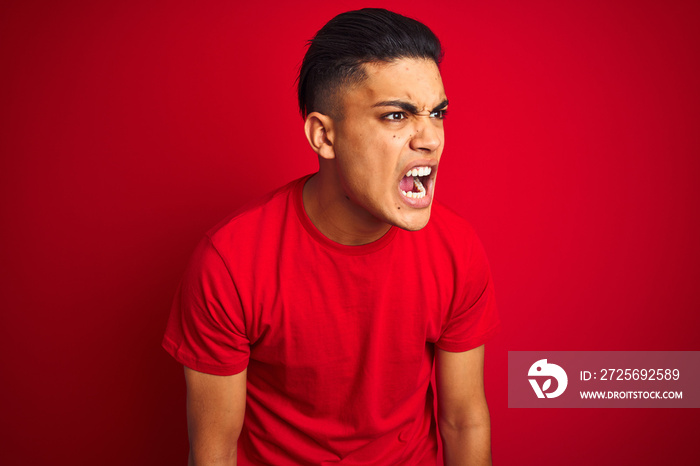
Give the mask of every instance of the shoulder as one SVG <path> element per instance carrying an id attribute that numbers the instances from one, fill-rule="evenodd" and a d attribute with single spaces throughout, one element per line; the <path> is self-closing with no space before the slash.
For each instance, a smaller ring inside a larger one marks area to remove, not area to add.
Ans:
<path id="1" fill-rule="evenodd" d="M 457 244 L 461 244 L 467 241 L 478 241 L 476 233 L 473 227 L 467 220 L 450 208 L 443 204 L 435 201 L 432 207 L 430 219 L 425 229 L 427 233 L 437 234 Z"/>
<path id="2" fill-rule="evenodd" d="M 285 217 L 294 213 L 294 198 L 296 190 L 302 185 L 306 177 L 293 181 L 269 193 L 246 204 L 224 219 L 208 231 L 206 236 L 217 249 L 228 249 L 235 245 L 237 250 L 261 240 L 263 236 L 279 232 L 281 224 L 285 221 Z"/>
<path id="3" fill-rule="evenodd" d="M 420 231 L 421 235 L 421 240 L 431 252 L 431 256 L 440 257 L 448 257 L 456 270 L 480 271 L 488 268 L 488 261 L 482 244 L 474 228 L 467 220 L 450 208 L 441 203 L 433 202 L 430 220 L 424 229 Z"/>
<path id="4" fill-rule="evenodd" d="M 439 222 L 446 222 L 458 227 L 460 227 L 471 230 L 472 228 L 468 221 L 454 210 L 439 201 L 434 201 L 432 206 L 431 217 L 431 221 L 436 220 Z"/>

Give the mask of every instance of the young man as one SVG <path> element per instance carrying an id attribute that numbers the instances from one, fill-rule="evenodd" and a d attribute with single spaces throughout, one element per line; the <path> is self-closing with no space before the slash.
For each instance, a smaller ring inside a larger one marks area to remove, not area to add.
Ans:
<path id="1" fill-rule="evenodd" d="M 436 465 L 437 441 L 431 375 L 435 366 L 438 404 L 437 425 L 443 442 L 445 465 L 485 465 L 491 463 L 489 414 L 483 391 L 483 343 L 498 327 L 490 275 L 483 249 L 468 223 L 432 200 L 444 141 L 443 120 L 448 104 L 438 67 L 442 52 L 436 36 L 421 23 L 385 10 L 367 9 L 340 14 L 323 27 L 311 42 L 299 74 L 299 101 L 308 140 L 319 159 L 319 171 L 285 186 L 211 230 L 197 248 L 176 297 L 163 345 L 185 367 L 191 465 Z"/>

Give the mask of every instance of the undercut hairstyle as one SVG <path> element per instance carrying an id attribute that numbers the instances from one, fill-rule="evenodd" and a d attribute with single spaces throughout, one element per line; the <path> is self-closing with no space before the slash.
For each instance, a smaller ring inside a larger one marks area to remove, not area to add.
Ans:
<path id="1" fill-rule="evenodd" d="M 439 67 L 443 54 L 441 45 L 435 34 L 425 25 L 415 20 L 384 9 L 367 8 L 339 14 L 329 21 L 308 43 L 308 48 L 301 65 L 297 82 L 299 108 L 303 118 L 314 111 L 340 118 L 338 91 L 344 86 L 351 86 L 362 82 L 367 76 L 364 70 L 365 63 L 390 62 L 404 58 L 432 59 Z"/>

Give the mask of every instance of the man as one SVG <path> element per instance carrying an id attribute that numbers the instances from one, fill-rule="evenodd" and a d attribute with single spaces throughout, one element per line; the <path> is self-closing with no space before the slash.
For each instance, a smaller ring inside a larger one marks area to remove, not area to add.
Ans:
<path id="1" fill-rule="evenodd" d="M 435 365 L 438 405 L 437 422 L 447 466 L 490 464 L 490 421 L 483 388 L 483 344 L 498 325 L 489 270 L 481 244 L 465 221 L 432 200 L 444 141 L 443 121 L 448 103 L 438 70 L 442 48 L 433 33 L 421 23 L 382 9 L 367 9 L 340 14 L 320 30 L 312 40 L 299 73 L 299 99 L 306 135 L 319 160 L 319 172 L 291 183 L 214 227 L 198 247 L 177 293 L 163 345 L 186 369 L 188 422 L 191 448 L 190 465 L 436 465 L 437 443 L 431 375 Z"/>

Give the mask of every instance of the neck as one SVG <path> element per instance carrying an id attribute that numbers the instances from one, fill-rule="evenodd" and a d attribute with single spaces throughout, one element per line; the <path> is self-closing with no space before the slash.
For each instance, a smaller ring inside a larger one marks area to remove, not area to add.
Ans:
<path id="1" fill-rule="evenodd" d="M 389 231 L 392 225 L 382 222 L 349 199 L 343 190 L 337 177 L 332 176 L 333 170 L 326 170 L 322 167 L 320 171 L 312 176 L 306 183 L 303 190 L 303 202 L 305 210 L 314 226 L 325 236 L 333 241 L 345 245 L 362 245 L 376 241 Z"/>

